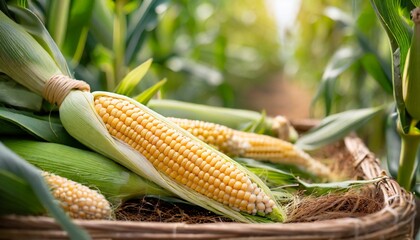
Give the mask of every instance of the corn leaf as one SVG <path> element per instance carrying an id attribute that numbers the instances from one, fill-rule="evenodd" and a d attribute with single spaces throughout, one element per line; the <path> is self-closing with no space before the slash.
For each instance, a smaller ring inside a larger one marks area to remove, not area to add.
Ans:
<path id="1" fill-rule="evenodd" d="M 125 62 L 130 63 L 132 62 L 143 45 L 144 37 L 146 29 L 150 29 L 155 27 L 157 23 L 157 18 L 158 14 L 156 10 L 158 6 L 165 3 L 168 0 L 146 0 L 142 1 L 141 5 L 131 16 L 128 21 L 127 31 L 126 46 Z"/>
<path id="2" fill-rule="evenodd" d="M 111 1 L 94 1 L 94 6 L 91 20 L 90 31 L 94 36 L 96 41 L 102 44 L 106 49 L 112 49 L 112 31 L 110 31 L 113 27 L 113 14 L 110 7 L 106 5 Z"/>
<path id="3" fill-rule="evenodd" d="M 28 110 L 39 111 L 41 110 L 43 98 L 42 97 L 30 91 L 24 87 L 20 85 L 5 75 L 0 75 L 0 102 L 9 105 L 20 108 L 23 108 Z"/>
<path id="4" fill-rule="evenodd" d="M 152 59 L 149 59 L 131 71 L 121 80 L 119 84 L 114 91 L 116 93 L 128 96 L 130 96 L 133 91 L 146 74 L 150 67 L 152 63 Z"/>
<path id="5" fill-rule="evenodd" d="M 377 114 L 383 111 L 383 107 L 375 107 L 373 108 L 359 109 L 355 110 L 351 110 L 331 115 L 323 119 L 320 124 L 315 127 L 303 135 L 297 140 L 296 145 L 304 150 L 313 150 L 319 148 L 328 144 L 336 141 L 346 136 L 352 131 L 356 130 L 363 125 Z"/>
<path id="6" fill-rule="evenodd" d="M 61 48 L 62 52 L 65 56 L 72 57 L 71 61 L 74 66 L 78 64 L 83 53 L 84 47 L 86 43 L 91 18 L 95 1 L 75 0 L 71 0 L 70 6 L 68 20 L 66 28 L 65 39 L 63 43 Z"/>
<path id="7" fill-rule="evenodd" d="M 393 58 L 393 92 L 399 116 L 399 121 L 404 132 L 407 134 L 411 120 L 410 118 L 406 113 L 403 97 L 402 82 L 401 76 L 403 72 L 405 61 L 411 41 L 412 30 L 406 23 L 407 15 L 404 17 L 403 12 L 408 14 L 407 7 L 411 9 L 415 7 L 409 4 L 408 1 L 393 0 L 387 1 L 375 0 L 371 0 L 373 8 L 378 18 L 386 32 L 390 41 Z"/>
<path id="8" fill-rule="evenodd" d="M 266 119 L 266 112 L 264 111 L 261 112 L 261 117 L 258 121 L 254 122 L 250 122 L 249 124 L 245 125 L 240 129 L 241 131 L 258 133 L 261 134 L 265 131 L 264 126 L 265 128 L 264 124 Z"/>
<path id="9" fill-rule="evenodd" d="M 321 82 L 311 104 L 313 108 L 317 100 L 323 97 L 325 104 L 325 114 L 328 115 L 331 113 L 332 103 L 334 99 L 335 85 L 338 77 L 345 71 L 353 64 L 360 59 L 361 55 L 360 51 L 352 48 L 346 47 L 347 48 L 342 48 L 336 51 L 331 59 L 328 64 L 324 72 L 322 77 Z"/>
<path id="10" fill-rule="evenodd" d="M 31 187 L 27 182 L 8 171 L 0 169 L 0 182 L 3 184 L 0 184 L 0 195 L 2 196 L 0 199 L 0 214 L 14 214 L 37 215 L 47 212 L 37 198 Z"/>
<path id="11" fill-rule="evenodd" d="M 401 146 L 401 139 L 397 131 L 397 121 L 398 121 L 396 112 L 392 112 L 388 114 L 386 121 L 387 121 L 386 126 L 385 132 L 386 144 L 386 152 L 387 164 L 388 170 L 391 175 L 392 176 L 396 178 L 397 176 L 399 165 Z"/>
<path id="12" fill-rule="evenodd" d="M 338 182 L 318 183 L 309 183 L 298 178 L 297 179 L 298 183 L 302 185 L 305 190 L 310 191 L 311 194 L 322 195 L 329 194 L 327 193 L 334 192 L 343 192 L 349 190 L 350 188 L 354 188 L 363 186 L 367 184 L 377 183 L 378 182 L 384 179 L 383 177 L 379 177 L 377 178 L 366 180 L 350 180 Z"/>
<path id="13" fill-rule="evenodd" d="M 71 0 L 63 0 L 61 1 L 52 1 L 48 2 L 48 13 L 46 18 L 47 20 L 47 28 L 52 37 L 57 44 L 60 50 L 65 40 L 67 28 L 68 19 L 70 8 Z"/>
<path id="14" fill-rule="evenodd" d="M 386 93 L 391 94 L 392 94 L 393 90 L 392 85 L 392 80 L 390 72 L 385 70 L 386 69 L 382 67 L 382 65 L 378 56 L 372 53 L 365 53 L 361 59 L 361 62 L 364 68 L 376 81 L 382 88 Z"/>
<path id="15" fill-rule="evenodd" d="M 49 142 L 61 143 L 63 144 L 75 146 L 81 146 L 75 139 L 70 136 L 61 124 L 48 119 L 42 119 L 28 112 L 12 110 L 2 107 L 0 107 L 0 119 L 5 120 L 21 128 L 33 136 L 35 136 Z"/>
<path id="16" fill-rule="evenodd" d="M 32 136 L 18 126 L 8 121 L 4 120 L 0 118 L 0 135 L 5 136 Z"/>
<path id="17" fill-rule="evenodd" d="M 25 182 L 29 184 L 39 200 L 48 211 L 57 221 L 68 234 L 71 239 L 91 239 L 84 230 L 74 224 L 59 206 L 51 194 L 49 188 L 44 181 L 38 169 L 28 163 L 2 144 L 0 142 L 0 170 L 9 172 L 24 180 Z"/>
<path id="18" fill-rule="evenodd" d="M 164 79 L 155 84 L 151 87 L 143 91 L 138 95 L 132 98 L 134 99 L 141 103 L 145 105 L 152 99 L 152 97 L 156 95 L 157 93 L 163 86 L 166 82 L 168 80 Z"/>

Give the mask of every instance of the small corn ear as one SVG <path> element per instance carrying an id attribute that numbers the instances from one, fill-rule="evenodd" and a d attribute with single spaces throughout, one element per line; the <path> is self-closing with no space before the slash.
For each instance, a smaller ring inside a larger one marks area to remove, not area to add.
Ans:
<path id="1" fill-rule="evenodd" d="M 112 160 L 92 151 L 84 150 L 60 144 L 30 140 L 14 139 L 6 139 L 1 141 L 9 148 L 28 162 L 47 172 L 53 173 L 85 185 L 99 190 L 108 200 L 114 204 L 119 204 L 125 200 L 144 195 L 170 196 L 172 194 L 153 183 L 143 178 Z"/>
<path id="2" fill-rule="evenodd" d="M 69 214 L 71 218 L 80 219 L 110 219 L 112 211 L 109 202 L 105 198 L 105 197 L 96 191 L 89 188 L 81 184 L 60 176 L 45 172 L 43 172 L 43 176 L 48 185 L 50 186 L 52 194 L 59 202 L 62 208 Z"/>
<path id="3" fill-rule="evenodd" d="M 244 132 L 236 130 L 217 124 L 202 121 L 174 118 L 167 118 L 203 141 L 213 146 L 232 157 L 242 157 L 269 161 L 273 163 L 290 164 L 301 167 L 314 174 L 321 177 L 327 178 L 331 176 L 331 172 L 328 167 L 314 159 L 308 154 L 298 148 L 291 143 L 277 138 L 260 134 Z"/>

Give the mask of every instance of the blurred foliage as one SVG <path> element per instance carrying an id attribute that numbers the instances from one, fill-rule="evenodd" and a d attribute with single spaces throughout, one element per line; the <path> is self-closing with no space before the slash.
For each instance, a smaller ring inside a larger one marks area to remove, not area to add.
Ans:
<path id="1" fill-rule="evenodd" d="M 347 1 L 336 1 L 330 0 L 314 1 L 302 0 L 300 9 L 296 21 L 297 29 L 295 33 L 289 35 L 290 39 L 295 39 L 296 44 L 293 50 L 294 61 L 285 64 L 284 68 L 289 75 L 307 85 L 311 85 L 313 90 L 312 117 L 321 118 L 348 110 L 374 107 L 393 102 L 391 60 L 389 41 L 377 17 L 370 1 L 357 0 Z M 388 112 L 382 111 L 358 130 L 359 136 L 363 138 L 371 150 L 380 156 L 384 153 L 385 137 L 384 129 Z"/>
<path id="2" fill-rule="evenodd" d="M 271 15 L 267 14 L 267 9 L 264 1 L 173 1 L 166 13 L 162 18 L 159 25 L 153 35 L 153 41 L 150 42 L 156 64 L 162 74 L 168 78 L 166 97 L 181 100 L 228 106 L 236 105 L 244 92 L 254 85 L 264 80 L 266 76 L 279 68 L 279 60 L 277 54 L 279 46 L 276 36 L 277 30 Z"/>
<path id="3" fill-rule="evenodd" d="M 265 80 L 267 76 L 282 69 L 278 54 L 280 48 L 277 37 L 277 26 L 264 1 L 239 0 L 225 1 L 207 0 L 201 1 L 171 0 L 109 0 L 97 1 L 69 0 L 61 1 L 33 0 L 30 6 L 42 19 L 46 19 L 46 25 L 70 64 L 76 78 L 88 81 L 94 90 L 114 90 L 120 80 L 130 71 L 148 59 L 153 59 L 151 70 L 146 76 L 146 80 L 140 84 L 138 91 L 149 87 L 163 78 L 169 79 L 162 90 L 163 97 L 191 102 L 231 107 L 240 105 L 245 91 Z"/>
<path id="4" fill-rule="evenodd" d="M 333 70 L 333 80 L 329 79 L 328 93 L 314 102 L 313 116 L 319 118 L 334 113 L 349 109 L 371 107 L 393 99 L 389 88 L 385 91 L 383 86 L 368 72 L 371 66 L 365 66 L 371 64 L 372 60 L 366 58 L 374 58 L 373 61 L 379 61 L 379 66 L 384 72 L 382 77 L 388 78 L 389 83 L 391 72 L 389 68 L 390 58 L 388 41 L 373 10 L 369 1 L 358 0 L 348 1 L 336 1 L 330 0 L 314 1 L 302 0 L 301 7 L 297 19 L 297 32 L 290 36 L 297 42 L 293 52 L 295 61 L 285 65 L 286 72 L 305 82 L 313 86 L 315 96 L 316 91 L 325 91 L 318 89 L 329 76 L 326 68 L 333 62 L 337 65 Z M 342 59 L 341 65 L 336 63 Z"/>

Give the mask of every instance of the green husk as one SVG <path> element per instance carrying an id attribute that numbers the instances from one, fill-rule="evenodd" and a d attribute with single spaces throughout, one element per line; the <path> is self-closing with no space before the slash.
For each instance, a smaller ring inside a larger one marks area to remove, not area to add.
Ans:
<path id="1" fill-rule="evenodd" d="M 46 82 L 53 76 L 61 73 L 61 71 L 46 50 L 21 26 L 17 24 L 10 19 L 2 12 L 0 12 L 0 71 L 6 74 L 19 83 L 38 95 L 42 95 L 43 90 Z"/>
<path id="2" fill-rule="evenodd" d="M 408 51 L 405 63 L 402 82 L 403 90 L 403 97 L 406 109 L 408 113 L 413 119 L 420 120 L 420 108 L 418 104 L 420 99 L 420 40 L 420 18 L 415 12 L 420 12 L 420 7 L 412 11 L 413 15 L 414 28 L 413 35 L 411 41 L 411 45 Z"/>
<path id="3" fill-rule="evenodd" d="M 265 116 L 265 114 L 249 110 L 238 109 L 218 107 L 211 106 L 191 103 L 174 100 L 162 99 L 153 99 L 148 102 L 147 106 L 151 109 L 166 117 L 172 117 L 199 120 L 220 124 L 234 129 L 255 132 L 273 136 L 280 137 L 279 135 L 285 135 L 285 140 L 292 142 L 296 141 L 298 137 L 296 130 L 291 125 L 279 126 L 275 118 Z M 280 134 L 284 132 L 287 134 Z"/>
<path id="4" fill-rule="evenodd" d="M 27 161 L 41 169 L 80 183 L 93 189 L 97 189 L 111 202 L 115 205 L 132 198 L 144 195 L 171 196 L 170 192 L 164 190 L 155 184 L 137 175 L 113 161 L 99 154 L 89 151 L 54 143 L 42 142 L 30 140 L 12 139 L 7 140 L 2 140 L 4 144 Z"/>

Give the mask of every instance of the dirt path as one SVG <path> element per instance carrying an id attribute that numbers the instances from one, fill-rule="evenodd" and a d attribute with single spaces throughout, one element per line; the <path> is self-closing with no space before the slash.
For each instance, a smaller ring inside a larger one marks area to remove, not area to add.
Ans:
<path id="1" fill-rule="evenodd" d="M 301 119 L 309 117 L 310 102 L 313 95 L 311 91 L 293 81 L 284 79 L 280 76 L 275 76 L 273 79 L 262 85 L 255 88 L 247 94 L 247 105 L 251 108 L 258 111 L 264 109 L 266 110 L 267 114 L 272 116 L 279 115 L 283 115 L 291 119 Z"/>

